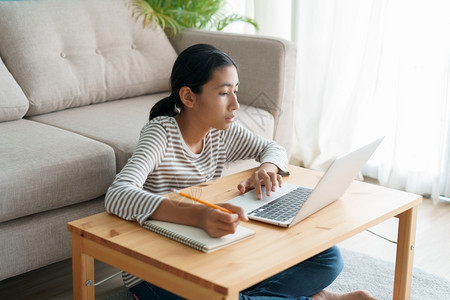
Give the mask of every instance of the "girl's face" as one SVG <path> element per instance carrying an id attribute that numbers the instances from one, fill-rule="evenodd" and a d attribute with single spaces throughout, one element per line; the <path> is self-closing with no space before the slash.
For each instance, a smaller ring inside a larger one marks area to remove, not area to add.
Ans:
<path id="1" fill-rule="evenodd" d="M 235 112 L 239 107 L 237 97 L 239 82 L 237 71 L 234 66 L 227 66 L 216 69 L 213 74 L 213 77 L 210 81 L 203 85 L 201 94 L 195 94 L 196 102 L 195 109 L 196 119 L 206 126 L 224 130 L 228 128 L 235 119 Z"/>

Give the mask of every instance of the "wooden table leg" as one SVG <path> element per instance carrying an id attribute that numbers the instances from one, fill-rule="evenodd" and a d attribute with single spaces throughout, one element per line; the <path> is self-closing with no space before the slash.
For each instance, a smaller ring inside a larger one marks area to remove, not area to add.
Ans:
<path id="1" fill-rule="evenodd" d="M 397 248 L 395 269 L 394 288 L 393 299 L 410 299 L 413 264 L 415 242 L 415 238 L 418 206 L 415 206 L 397 216 L 399 218 L 398 233 Z"/>
<path id="2" fill-rule="evenodd" d="M 72 233 L 72 263 L 73 285 L 73 295 L 75 300 L 82 299 L 95 299 L 94 276 L 94 258 L 83 253 L 83 238 L 75 233 Z M 90 279 L 90 284 L 88 285 L 87 283 Z"/>

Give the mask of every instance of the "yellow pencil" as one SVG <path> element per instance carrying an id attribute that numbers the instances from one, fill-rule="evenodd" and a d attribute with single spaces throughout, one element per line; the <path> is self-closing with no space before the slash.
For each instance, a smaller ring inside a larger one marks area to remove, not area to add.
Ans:
<path id="1" fill-rule="evenodd" d="M 235 213 L 227 209 L 211 203 L 207 202 L 191 196 L 180 191 L 176 189 L 172 188 L 171 187 L 171 191 L 176 193 L 182 196 L 190 199 L 205 205 L 213 208 L 218 209 L 224 212 L 231 213 L 229 214 L 233 214 Z"/>

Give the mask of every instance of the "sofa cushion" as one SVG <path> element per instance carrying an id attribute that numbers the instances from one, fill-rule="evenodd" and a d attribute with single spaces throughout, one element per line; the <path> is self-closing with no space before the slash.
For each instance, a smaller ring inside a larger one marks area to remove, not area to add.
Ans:
<path id="1" fill-rule="evenodd" d="M 26 1 L 0 2 L 0 54 L 5 64 L 16 79 L 30 101 L 29 116 L 68 108 L 169 90 L 169 80 L 171 69 L 177 55 L 161 28 L 154 29 L 143 28 L 142 20 L 138 21 L 132 15 L 132 11 L 123 0 L 97 0 L 93 1 L 77 0 L 64 1 L 58 0 L 41 0 L 39 1 Z"/>
<path id="2" fill-rule="evenodd" d="M 117 172 L 121 170 L 131 156 L 138 141 L 141 128 L 148 122 L 150 109 L 156 102 L 166 96 L 168 93 L 143 96 L 97 104 L 30 117 L 31 120 L 36 121 L 68 130 L 101 142 L 111 146 L 114 150 L 116 157 Z"/>
<path id="3" fill-rule="evenodd" d="M 16 218 L 89 200 L 104 194 L 114 178 L 116 169 L 113 149 L 109 146 L 71 132 L 29 120 L 21 119 L 21 120 L 0 123 L 0 222 L 11 220 Z"/>
<path id="4" fill-rule="evenodd" d="M 273 140 L 274 136 L 274 118 L 272 114 L 266 110 L 253 106 L 249 105 L 241 104 L 239 109 L 236 113 L 236 121 L 251 131 L 269 140 Z"/>
<path id="5" fill-rule="evenodd" d="M 23 92 L 15 80 L 6 67 L 0 58 L 0 122 L 14 120 L 22 118 L 25 114 L 28 108 L 28 101 Z"/>
<path id="6" fill-rule="evenodd" d="M 30 119 L 77 133 L 109 145 L 115 150 L 116 158 L 117 172 L 120 171 L 132 154 L 138 141 L 140 132 L 142 128 L 148 121 L 149 113 L 152 106 L 159 100 L 167 96 L 167 92 L 158 94 L 149 95 L 98 104 L 30 117 Z M 236 120 L 244 126 L 268 139 L 272 139 L 274 131 L 274 120 L 272 115 L 266 111 L 258 108 L 242 105 L 238 111 Z"/>

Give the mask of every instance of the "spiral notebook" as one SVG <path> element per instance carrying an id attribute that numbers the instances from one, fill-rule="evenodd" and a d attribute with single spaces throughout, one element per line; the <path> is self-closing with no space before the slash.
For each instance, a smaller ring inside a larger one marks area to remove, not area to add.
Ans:
<path id="1" fill-rule="evenodd" d="M 235 233 L 226 235 L 219 238 L 212 238 L 203 229 L 191 226 L 155 220 L 149 220 L 144 222 L 143 227 L 147 229 L 186 245 L 198 250 L 208 253 L 233 244 L 251 237 L 255 235 L 255 231 L 242 226 L 238 226 Z"/>

